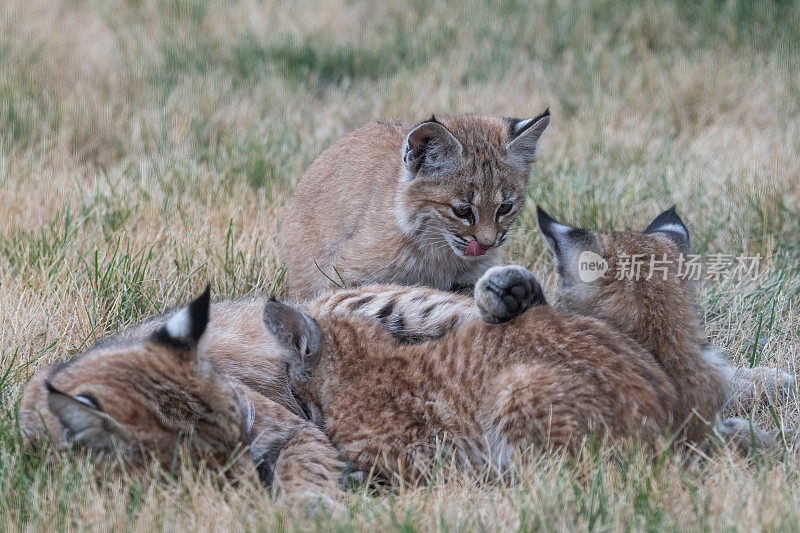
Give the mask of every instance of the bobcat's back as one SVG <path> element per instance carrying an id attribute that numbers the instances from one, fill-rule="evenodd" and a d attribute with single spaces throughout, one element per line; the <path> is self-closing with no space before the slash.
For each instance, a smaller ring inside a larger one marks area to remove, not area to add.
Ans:
<path id="1" fill-rule="evenodd" d="M 332 286 L 316 266 L 339 282 L 331 268 L 342 248 L 356 242 L 358 247 L 369 249 L 381 246 L 396 247 L 403 234 L 397 230 L 393 215 L 393 205 L 400 162 L 400 150 L 406 130 L 401 124 L 374 122 L 366 125 L 342 138 L 316 158 L 296 187 L 281 229 L 281 241 L 282 255 L 287 264 L 287 279 L 291 293 L 301 296 L 310 296 Z M 363 254 L 363 267 L 369 267 L 369 254 Z"/>
<path id="2" fill-rule="evenodd" d="M 635 342 L 594 319 L 562 314 L 548 307 L 536 307 L 506 324 L 496 325 L 475 322 L 459 325 L 441 339 L 419 344 L 404 344 L 371 322 L 336 318 L 321 318 L 319 327 L 330 335 L 307 382 L 295 384 L 301 395 L 320 409 L 328 436 L 357 467 L 369 469 L 376 460 L 385 473 L 395 472 L 398 464 L 406 465 L 410 478 L 423 473 L 441 441 L 453 442 L 460 460 L 475 465 L 491 463 L 506 467 L 514 454 L 530 447 L 551 448 L 570 446 L 592 433 L 616 439 L 638 435 L 650 444 L 669 425 L 676 389 L 652 357 Z"/>

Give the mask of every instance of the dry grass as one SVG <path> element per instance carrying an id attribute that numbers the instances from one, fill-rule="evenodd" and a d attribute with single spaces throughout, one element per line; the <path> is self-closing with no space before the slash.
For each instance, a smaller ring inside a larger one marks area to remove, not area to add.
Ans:
<path id="1" fill-rule="evenodd" d="M 554 277 L 530 207 L 538 201 L 568 222 L 606 228 L 640 228 L 663 207 L 677 202 L 700 252 L 760 253 L 769 259 L 758 283 L 708 283 L 702 299 L 709 336 L 743 365 L 755 360 L 792 371 L 800 357 L 800 47 L 800 6 L 790 2 L 585 2 L 464 2 L 454 6 L 436 2 L 208 2 L 201 0 L 8 0 L 0 4 L 0 368 L 0 522 L 2 529 L 378 529 L 667 529 L 795 529 L 800 527 L 797 456 L 743 460 L 726 453 L 698 469 L 686 469 L 672 456 L 655 465 L 602 450 L 575 461 L 548 456 L 513 483 L 480 485 L 465 481 L 376 495 L 354 488 L 343 512 L 309 517 L 268 498 L 261 487 L 226 487 L 208 473 L 196 472 L 177 483 L 161 472 L 138 478 L 97 480 L 84 459 L 21 447 L 15 425 L 15 407 L 21 385 L 35 368 L 72 354 L 99 337 L 189 297 L 209 280 L 219 297 L 281 290 L 281 268 L 274 250 L 276 227 L 291 187 L 317 153 L 348 130 L 377 117 L 416 121 L 430 114 L 465 111 L 530 117 L 550 105 L 554 117 L 508 260 L 531 266 L 552 291 Z M 793 404 L 775 411 L 778 421 L 794 426 L 800 406 Z M 769 412 L 753 414 L 762 425 L 775 425 Z"/>

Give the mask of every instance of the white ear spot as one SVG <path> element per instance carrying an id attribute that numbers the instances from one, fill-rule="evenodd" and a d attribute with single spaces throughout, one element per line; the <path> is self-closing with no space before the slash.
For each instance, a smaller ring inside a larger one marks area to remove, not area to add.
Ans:
<path id="1" fill-rule="evenodd" d="M 553 238 L 559 239 L 565 237 L 572 228 L 568 226 L 556 222 L 552 222 L 548 227 L 548 233 L 552 234 Z"/>
<path id="2" fill-rule="evenodd" d="M 685 227 L 675 223 L 671 223 L 659 227 L 652 230 L 655 232 L 670 232 L 678 234 L 688 238 L 688 235 Z"/>
<path id="3" fill-rule="evenodd" d="M 189 337 L 191 329 L 189 309 L 185 307 L 178 311 L 169 319 L 165 325 L 166 332 L 174 339 L 185 339 Z"/>
<path id="4" fill-rule="evenodd" d="M 524 120 L 516 124 L 516 125 L 514 129 L 514 135 L 517 135 L 528 126 L 532 121 L 533 123 L 534 118 Z"/>

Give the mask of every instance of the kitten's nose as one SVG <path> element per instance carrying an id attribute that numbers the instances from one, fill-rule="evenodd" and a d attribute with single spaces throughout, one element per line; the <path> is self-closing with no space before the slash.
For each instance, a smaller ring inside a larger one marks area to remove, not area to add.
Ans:
<path id="1" fill-rule="evenodd" d="M 485 250 L 487 250 L 493 247 L 495 241 L 493 240 L 487 240 L 473 235 L 473 239 L 477 242 L 479 246 Z"/>

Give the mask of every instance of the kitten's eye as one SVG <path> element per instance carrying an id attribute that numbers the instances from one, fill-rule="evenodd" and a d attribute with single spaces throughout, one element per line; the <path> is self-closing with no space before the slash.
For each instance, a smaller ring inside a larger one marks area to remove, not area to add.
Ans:
<path id="1" fill-rule="evenodd" d="M 74 399 L 93 409 L 100 411 L 101 410 L 99 402 L 95 396 L 90 393 L 86 392 L 81 394 L 74 396 Z"/>
<path id="2" fill-rule="evenodd" d="M 512 209 L 514 204 L 509 202 L 501 204 L 497 210 L 497 217 L 502 216 L 508 214 Z"/>
<path id="3" fill-rule="evenodd" d="M 461 206 L 453 205 L 452 208 L 453 212 L 457 217 L 462 218 L 469 220 L 473 218 L 472 210 L 470 206 Z"/>

